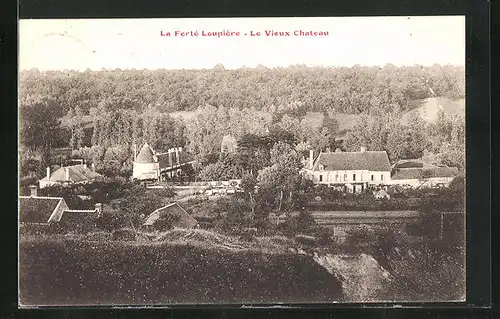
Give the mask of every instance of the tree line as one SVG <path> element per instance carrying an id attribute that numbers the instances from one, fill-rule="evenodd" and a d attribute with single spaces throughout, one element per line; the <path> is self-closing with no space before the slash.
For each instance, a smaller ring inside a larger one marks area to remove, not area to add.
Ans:
<path id="1" fill-rule="evenodd" d="M 465 71 L 463 67 L 434 65 L 429 67 L 418 66 L 400 67 L 389 65 L 382 67 L 309 67 L 299 65 L 286 68 L 244 68 L 233 70 L 119 70 L 88 71 L 83 72 L 71 71 L 47 71 L 41 72 L 35 69 L 20 72 L 20 95 L 21 101 L 34 96 L 50 96 L 61 107 L 61 112 L 65 114 L 71 109 L 80 108 L 83 114 L 89 114 L 92 107 L 102 104 L 114 105 L 115 108 L 140 111 L 149 105 L 157 107 L 161 112 L 190 111 L 207 104 L 217 107 L 236 108 L 251 108 L 272 112 L 284 105 L 297 101 L 304 103 L 310 111 L 334 111 L 351 114 L 387 112 L 399 107 L 402 111 L 410 109 L 410 100 L 421 99 L 436 96 L 446 96 L 452 98 L 461 98 L 465 96 Z"/>

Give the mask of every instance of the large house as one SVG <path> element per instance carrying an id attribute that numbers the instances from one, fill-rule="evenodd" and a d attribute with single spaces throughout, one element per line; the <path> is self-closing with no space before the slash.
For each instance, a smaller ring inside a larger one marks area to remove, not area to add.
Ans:
<path id="1" fill-rule="evenodd" d="M 161 153 L 157 153 L 150 147 L 148 143 L 145 143 L 142 147 L 138 154 L 134 154 L 133 171 L 133 178 L 139 180 L 164 180 L 168 177 L 176 176 L 181 172 L 183 168 L 192 163 L 188 156 L 181 147 L 169 149 L 167 152 Z"/>
<path id="2" fill-rule="evenodd" d="M 90 182 L 102 176 L 93 169 L 88 168 L 86 164 L 79 164 L 70 166 L 62 167 L 51 173 L 50 167 L 47 167 L 47 173 L 45 177 L 39 181 L 40 188 L 42 188 L 53 185 L 61 185 L 79 183 L 85 183 Z"/>
<path id="3" fill-rule="evenodd" d="M 358 152 L 345 152 L 338 150 L 334 152 L 322 152 L 315 158 L 311 149 L 309 159 L 304 169 L 304 175 L 316 184 L 322 184 L 332 186 L 344 191 L 357 193 L 363 191 L 371 186 L 388 185 L 391 178 L 391 167 L 387 153 L 384 151 L 367 151 L 363 148 Z"/>

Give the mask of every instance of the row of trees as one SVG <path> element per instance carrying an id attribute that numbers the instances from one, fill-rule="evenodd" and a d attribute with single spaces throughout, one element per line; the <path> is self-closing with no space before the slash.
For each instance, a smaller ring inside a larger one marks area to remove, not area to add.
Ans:
<path id="1" fill-rule="evenodd" d="M 272 112 L 294 101 L 301 101 L 312 111 L 328 111 L 334 109 L 338 112 L 351 113 L 362 113 L 385 112 L 392 110 L 396 105 L 406 111 L 410 106 L 409 101 L 436 96 L 447 96 L 453 98 L 459 98 L 465 95 L 465 73 L 463 67 L 433 65 L 429 67 L 416 66 L 406 67 L 396 67 L 392 65 L 381 67 L 367 67 L 355 66 L 351 68 L 314 67 L 296 66 L 285 68 L 265 68 L 229 70 L 224 71 L 214 70 L 113 70 L 77 72 L 73 71 L 51 71 L 41 72 L 35 69 L 21 72 L 20 79 L 21 99 L 43 95 L 52 97 L 62 109 L 63 114 L 78 106 L 85 114 L 89 114 L 91 108 L 103 102 L 114 104 L 118 108 L 140 111 L 141 106 L 153 105 L 165 112 L 196 109 L 200 105 L 208 104 L 223 107 L 264 109 Z"/>
<path id="2" fill-rule="evenodd" d="M 107 147 L 112 145 L 115 146 L 119 145 L 128 146 L 136 144 L 140 147 L 144 142 L 148 142 L 155 150 L 161 151 L 165 151 L 173 147 L 181 147 L 185 146 L 186 142 L 184 130 L 184 124 L 182 119 L 174 119 L 167 114 L 158 112 L 155 108 L 148 108 L 141 112 L 126 110 L 120 110 L 106 111 L 106 109 L 100 108 L 96 109 L 92 109 L 91 119 L 93 124 L 91 143 L 92 147 L 98 145 Z"/>
<path id="3" fill-rule="evenodd" d="M 407 124 L 403 124 L 401 120 L 401 114 L 390 113 L 380 117 L 373 118 L 363 115 L 358 118 L 349 132 L 345 145 L 346 149 L 350 151 L 358 151 L 362 145 L 369 150 L 386 150 L 392 163 L 400 159 L 424 158 L 429 162 L 437 164 L 444 164 L 462 169 L 465 167 L 465 114 L 460 116 L 448 115 L 440 110 L 437 120 L 433 123 L 427 123 L 416 113 L 411 113 Z"/>

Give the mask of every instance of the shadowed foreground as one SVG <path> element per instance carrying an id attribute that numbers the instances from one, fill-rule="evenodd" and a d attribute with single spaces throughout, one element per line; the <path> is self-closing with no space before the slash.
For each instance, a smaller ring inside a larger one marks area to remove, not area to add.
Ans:
<path id="1" fill-rule="evenodd" d="M 253 251 L 230 251 L 186 244 L 151 243 L 145 244 L 118 242 L 98 242 L 47 239 L 43 240 L 23 240 L 20 244 L 20 304 L 24 306 L 39 305 L 114 305 L 220 303 L 290 303 L 333 302 L 342 300 L 341 283 L 308 256 L 300 255 L 265 253 Z"/>

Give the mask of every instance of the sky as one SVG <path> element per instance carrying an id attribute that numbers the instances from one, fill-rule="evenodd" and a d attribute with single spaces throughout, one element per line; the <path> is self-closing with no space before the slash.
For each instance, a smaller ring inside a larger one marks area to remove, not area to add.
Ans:
<path id="1" fill-rule="evenodd" d="M 19 20 L 19 70 L 35 68 L 42 70 L 72 70 L 131 69 L 209 69 L 220 63 L 227 69 L 236 69 L 243 66 L 254 67 L 260 64 L 269 67 L 286 66 L 303 63 L 308 66 L 352 66 L 356 64 L 370 66 L 382 66 L 389 63 L 397 66 L 418 64 L 423 65 L 442 64 L 465 65 L 465 16 L 460 16 L 428 17 L 377 17 L 313 18 L 236 18 L 172 19 L 82 19 L 60 20 Z M 201 32 L 221 32 L 225 30 L 241 33 L 239 37 L 213 37 L 201 36 Z M 327 31 L 329 36 L 303 37 L 294 35 L 294 31 Z M 289 37 L 265 37 L 265 30 L 286 31 L 291 33 Z M 173 34 L 177 31 L 198 31 L 199 36 L 180 37 Z M 250 32 L 261 32 L 262 36 L 250 36 Z M 161 36 L 168 33 L 172 36 Z"/>

